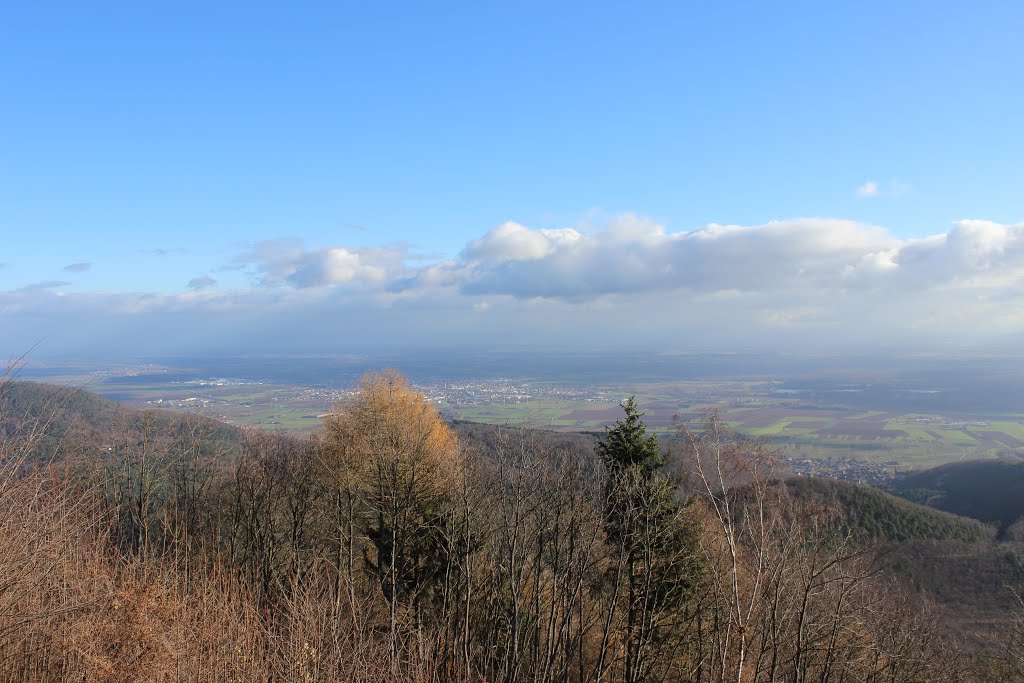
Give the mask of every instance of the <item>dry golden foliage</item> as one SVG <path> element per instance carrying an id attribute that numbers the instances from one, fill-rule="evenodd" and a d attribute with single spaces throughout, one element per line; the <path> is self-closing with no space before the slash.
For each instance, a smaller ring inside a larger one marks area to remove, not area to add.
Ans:
<path id="1" fill-rule="evenodd" d="M 409 478 L 418 493 L 434 495 L 457 487 L 460 469 L 457 462 L 457 437 L 428 399 L 410 387 L 406 379 L 393 369 L 380 373 L 368 373 L 361 378 L 356 396 L 338 406 L 325 418 L 324 441 L 330 454 L 327 463 L 339 478 L 351 475 L 362 478 L 375 476 L 374 469 L 385 466 L 400 478 Z"/>
<path id="2" fill-rule="evenodd" d="M 41 474 L 12 481 L 0 490 L 0 619 L 0 681 L 84 681 L 104 683 L 155 681 L 266 681 L 265 643 L 259 618 L 237 586 L 213 574 L 186 577 L 135 557 L 126 559 L 113 554 L 103 535 L 99 533 L 89 496 L 72 493 Z"/>

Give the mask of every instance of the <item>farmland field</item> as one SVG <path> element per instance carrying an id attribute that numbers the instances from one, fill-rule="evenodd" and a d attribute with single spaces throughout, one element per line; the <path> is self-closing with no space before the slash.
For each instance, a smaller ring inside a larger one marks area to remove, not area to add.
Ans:
<path id="1" fill-rule="evenodd" d="M 753 437 L 761 438 L 793 457 L 853 457 L 917 468 L 959 460 L 1024 454 L 1024 422 L 1021 418 L 985 419 L 981 417 L 846 409 L 835 405 L 823 409 L 804 399 L 771 396 L 771 387 L 756 382 L 722 383 L 716 391 L 703 384 L 680 383 L 671 385 L 601 387 L 606 400 L 577 400 L 545 396 L 507 400 L 475 401 L 467 405 L 451 397 L 434 400 L 443 413 L 452 419 L 570 431 L 600 431 L 620 417 L 619 399 L 635 394 L 652 429 L 667 436 L 681 425 L 698 426 L 706 411 L 714 409 L 730 427 Z M 279 384 L 249 385 L 189 384 L 173 385 L 147 384 L 123 388 L 107 394 L 132 404 L 193 410 L 235 423 L 300 432 L 317 430 L 323 414 L 346 393 Z"/>
<path id="2" fill-rule="evenodd" d="M 567 370 L 546 369 L 518 378 L 485 373 L 481 368 L 513 366 L 488 359 L 487 364 L 467 362 L 464 367 L 424 362 L 408 371 L 413 383 L 450 419 L 571 431 L 600 431 L 621 416 L 620 400 L 635 395 L 650 428 L 668 436 L 682 425 L 697 426 L 711 409 L 731 428 L 762 440 L 796 458 L 853 458 L 917 468 L 966 459 L 1024 456 L 1024 393 L 1017 390 L 1024 380 L 999 365 L 956 373 L 944 362 L 938 370 L 833 372 L 833 378 L 823 371 L 806 380 L 784 374 L 700 377 L 696 371 L 673 374 L 661 367 L 633 371 L 641 380 L 626 382 L 624 369 L 607 374 L 617 380 L 581 376 L 572 371 L 574 359 L 562 359 Z M 80 386 L 129 405 L 192 411 L 237 424 L 307 433 L 318 430 L 323 415 L 346 396 L 360 371 L 354 367 L 336 371 L 342 363 L 294 365 L 260 359 L 259 363 L 224 362 L 197 368 L 149 365 L 121 370 L 49 370 L 42 379 Z M 219 378 L 214 369 L 232 369 L 235 379 Z"/>

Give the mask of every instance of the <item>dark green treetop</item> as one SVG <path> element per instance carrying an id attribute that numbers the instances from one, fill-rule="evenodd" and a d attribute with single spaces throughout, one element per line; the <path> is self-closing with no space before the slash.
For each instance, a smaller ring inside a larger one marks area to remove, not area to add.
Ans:
<path id="1" fill-rule="evenodd" d="M 606 440 L 597 444 L 597 451 L 607 469 L 613 472 L 632 468 L 638 470 L 640 474 L 649 475 L 663 468 L 665 464 L 657 437 L 653 435 L 648 436 L 646 426 L 642 420 L 643 414 L 637 408 L 635 396 L 631 396 L 620 404 L 625 412 L 625 417 L 606 429 Z"/>

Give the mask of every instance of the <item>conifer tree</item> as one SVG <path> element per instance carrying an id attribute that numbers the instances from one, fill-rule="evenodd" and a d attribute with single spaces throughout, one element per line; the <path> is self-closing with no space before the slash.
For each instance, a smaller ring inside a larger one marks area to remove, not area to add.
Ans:
<path id="1" fill-rule="evenodd" d="M 597 444 L 597 451 L 609 472 L 617 472 L 630 467 L 637 467 L 642 474 L 649 476 L 661 470 L 665 464 L 657 437 L 646 435 L 646 426 L 641 418 L 643 414 L 637 409 L 635 397 L 630 395 L 621 405 L 625 412 L 625 419 L 617 421 L 614 426 L 606 429 L 606 441 Z"/>
<path id="2" fill-rule="evenodd" d="M 624 646 L 622 679 L 627 683 L 645 680 L 664 667 L 674 655 L 676 639 L 687 616 L 685 606 L 693 594 L 699 571 L 696 555 L 695 534 L 680 500 L 678 486 L 665 471 L 667 460 L 655 435 L 649 435 L 633 396 L 621 403 L 626 416 L 606 430 L 605 440 L 597 445 L 597 451 L 607 471 L 604 519 L 606 534 L 615 551 L 611 582 L 624 588 L 621 641 Z M 618 605 L 612 605 L 604 633 L 609 636 Z"/>

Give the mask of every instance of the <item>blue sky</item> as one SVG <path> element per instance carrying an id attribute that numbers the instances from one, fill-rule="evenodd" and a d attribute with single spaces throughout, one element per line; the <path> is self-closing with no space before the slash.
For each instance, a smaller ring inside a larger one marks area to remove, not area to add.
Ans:
<path id="1" fill-rule="evenodd" d="M 12 353 L 31 340 L 82 351 L 113 344 L 143 352 L 170 346 L 162 327 L 178 315 L 205 329 L 174 342 L 193 347 L 241 343 L 259 332 L 279 351 L 341 346 L 316 321 L 327 314 L 367 328 L 352 345 L 414 333 L 435 344 L 491 341 L 481 327 L 508 341 L 509 331 L 479 320 L 488 313 L 517 328 L 512 340 L 533 346 L 592 338 L 606 312 L 629 308 L 634 321 L 655 331 L 636 339 L 612 337 L 608 342 L 677 346 L 691 327 L 654 321 L 668 314 L 717 329 L 707 343 L 744 346 L 741 318 L 764 320 L 766 339 L 846 339 L 854 327 L 863 346 L 891 337 L 962 340 L 961 326 L 933 322 L 940 311 L 962 296 L 956 317 L 976 315 L 982 338 L 1015 336 L 1020 326 L 1018 263 L 1024 207 L 1024 53 L 1019 46 L 1024 4 L 1018 2 L 613 3 L 3 3 L 0 16 L 0 352 Z M 885 283 L 811 280 L 775 287 L 788 273 L 852 272 L 870 260 L 887 263 Z M 728 261 L 696 264 L 693 246 L 714 233 L 714 224 L 742 228 L 737 245 L 701 257 Z M 770 283 L 743 279 L 763 253 L 774 253 L 783 268 Z M 919 239 L 938 250 L 907 276 Z M 277 333 L 285 319 L 305 342 Z M 604 254 L 629 254 L 633 265 L 601 259 Z M 658 267 L 676 275 L 645 280 Z M 821 234 L 846 236 L 839 247 Z M 1002 312 L 991 326 L 989 304 Z"/>

